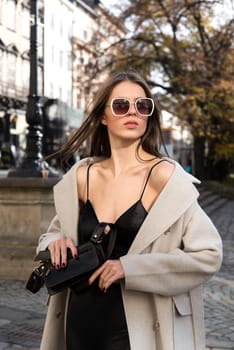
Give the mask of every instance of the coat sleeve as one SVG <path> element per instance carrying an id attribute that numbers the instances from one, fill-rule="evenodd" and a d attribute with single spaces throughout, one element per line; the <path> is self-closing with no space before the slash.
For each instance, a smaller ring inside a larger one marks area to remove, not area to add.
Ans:
<path id="1" fill-rule="evenodd" d="M 154 249 L 154 243 L 151 252 L 139 254 L 129 254 L 120 258 L 125 274 L 125 289 L 154 293 L 165 296 L 174 296 L 189 291 L 209 279 L 213 274 L 219 270 L 222 260 L 222 244 L 221 239 L 214 225 L 206 214 L 196 202 L 184 215 L 189 218 L 180 233 L 181 237 L 180 244 L 167 252 L 161 252 L 158 247 Z"/>
<path id="2" fill-rule="evenodd" d="M 56 213 L 48 228 L 47 232 L 42 234 L 39 238 L 37 249 L 37 255 L 40 250 L 45 250 L 50 243 L 63 237 L 64 236 L 70 236 L 74 229 L 74 235 L 76 234 L 77 228 L 77 219 L 79 208 L 79 200 L 77 192 L 76 171 L 79 163 L 76 163 L 63 177 L 54 187 L 54 202 Z M 80 163 L 88 162 L 84 158 Z M 72 203 L 72 206 L 68 205 L 68 203 Z M 72 224 L 72 230 L 71 227 L 71 222 Z"/>
<path id="3" fill-rule="evenodd" d="M 36 249 L 36 253 L 38 254 L 40 250 L 45 250 L 51 242 L 56 241 L 54 240 L 60 239 L 63 235 L 61 232 L 60 223 L 58 219 L 57 215 L 56 215 L 51 222 L 46 233 L 43 233 L 39 238 L 38 245 Z"/>

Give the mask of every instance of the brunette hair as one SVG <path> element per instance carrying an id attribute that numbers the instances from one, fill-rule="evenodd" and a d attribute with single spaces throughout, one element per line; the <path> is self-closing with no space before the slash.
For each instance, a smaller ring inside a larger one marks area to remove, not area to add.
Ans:
<path id="1" fill-rule="evenodd" d="M 147 129 L 141 139 L 138 148 L 142 146 L 143 150 L 157 157 L 162 157 L 160 150 L 161 146 L 165 147 L 162 136 L 162 132 L 160 123 L 161 115 L 159 106 L 155 96 L 153 96 L 147 83 L 139 74 L 134 71 L 125 71 L 112 74 L 103 84 L 100 88 L 92 104 L 92 109 L 79 129 L 77 129 L 67 142 L 62 146 L 59 152 L 63 163 L 70 159 L 84 142 L 84 141 L 89 139 L 90 149 L 88 156 L 99 156 L 110 157 L 111 153 L 110 143 L 106 126 L 102 124 L 102 120 L 106 104 L 111 93 L 115 86 L 124 81 L 129 81 L 137 84 L 141 86 L 145 92 L 146 96 L 151 98 L 154 100 L 155 106 L 153 113 L 148 119 Z"/>

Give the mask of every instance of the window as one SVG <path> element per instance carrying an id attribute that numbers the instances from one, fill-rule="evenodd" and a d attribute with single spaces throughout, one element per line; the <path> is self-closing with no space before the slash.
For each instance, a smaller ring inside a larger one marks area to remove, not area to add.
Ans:
<path id="1" fill-rule="evenodd" d="M 51 63 L 54 63 L 55 53 L 55 51 L 54 46 L 51 46 Z"/>
<path id="2" fill-rule="evenodd" d="M 49 95 L 52 99 L 54 96 L 54 85 L 51 81 L 50 84 L 50 93 Z"/>
<path id="3" fill-rule="evenodd" d="M 21 21 L 22 29 L 22 35 L 27 38 L 29 38 L 30 34 L 30 10 L 24 6 L 22 6 L 22 17 Z"/>
<path id="4" fill-rule="evenodd" d="M 51 25 L 51 29 L 54 29 L 55 24 L 54 19 L 54 15 L 52 12 L 50 20 Z"/>
<path id="5" fill-rule="evenodd" d="M 70 41 L 71 39 L 73 34 L 72 33 L 73 29 L 72 28 L 72 23 L 68 23 L 67 32 L 67 36 Z"/>
<path id="6" fill-rule="evenodd" d="M 29 82 L 30 68 L 30 64 L 29 60 L 28 60 L 24 58 L 22 60 L 22 84 L 23 88 L 27 89 L 28 87 L 29 89 Z"/>
<path id="7" fill-rule="evenodd" d="M 7 59 L 7 73 L 8 81 L 9 85 L 13 87 L 15 85 L 16 71 L 16 66 L 17 58 L 15 54 L 11 52 L 8 52 Z"/>
<path id="8" fill-rule="evenodd" d="M 62 99 L 62 87 L 59 87 L 59 97 L 61 101 Z"/>
<path id="9" fill-rule="evenodd" d="M 70 89 L 68 89 L 67 92 L 67 104 L 71 106 L 72 104 L 72 94 Z"/>
<path id="10" fill-rule="evenodd" d="M 0 46 L 0 76 L 2 81 L 3 71 L 4 57 L 4 52 L 2 48 Z"/>
<path id="11" fill-rule="evenodd" d="M 60 35 L 63 36 L 63 20 L 60 20 Z"/>
<path id="12" fill-rule="evenodd" d="M 15 15 L 16 5 L 15 0 L 8 0 L 6 3 L 6 15 L 7 27 L 10 29 L 15 30 Z"/>
<path id="13" fill-rule="evenodd" d="M 69 72 L 72 71 L 72 54 L 69 53 L 67 57 L 67 68 Z"/>
<path id="14" fill-rule="evenodd" d="M 61 69 L 63 66 L 63 51 L 60 51 L 59 54 L 59 65 Z"/>
<path id="15" fill-rule="evenodd" d="M 3 18 L 3 2 L 4 1 L 0 0 L 0 23 L 2 23 L 2 18 L 3 20 L 2 16 Z"/>

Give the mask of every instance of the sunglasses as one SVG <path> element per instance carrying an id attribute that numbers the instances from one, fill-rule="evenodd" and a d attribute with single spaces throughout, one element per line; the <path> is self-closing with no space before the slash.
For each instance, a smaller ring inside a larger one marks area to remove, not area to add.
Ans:
<path id="1" fill-rule="evenodd" d="M 141 115 L 141 116 L 148 117 L 152 115 L 154 110 L 154 103 L 153 99 L 149 98 L 138 98 L 132 103 L 129 99 L 125 98 L 113 98 L 111 101 L 110 105 L 106 105 L 106 106 L 111 108 L 112 114 L 115 116 L 126 116 L 128 113 L 131 107 L 131 105 L 134 105 L 137 112 L 137 113 Z"/>

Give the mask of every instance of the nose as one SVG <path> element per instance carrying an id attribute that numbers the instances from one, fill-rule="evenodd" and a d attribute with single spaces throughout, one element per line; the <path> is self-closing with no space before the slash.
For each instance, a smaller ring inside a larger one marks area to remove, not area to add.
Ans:
<path id="1" fill-rule="evenodd" d="M 136 115 L 136 111 L 135 104 L 134 103 L 130 103 L 130 107 L 128 113 L 128 115 Z"/>

